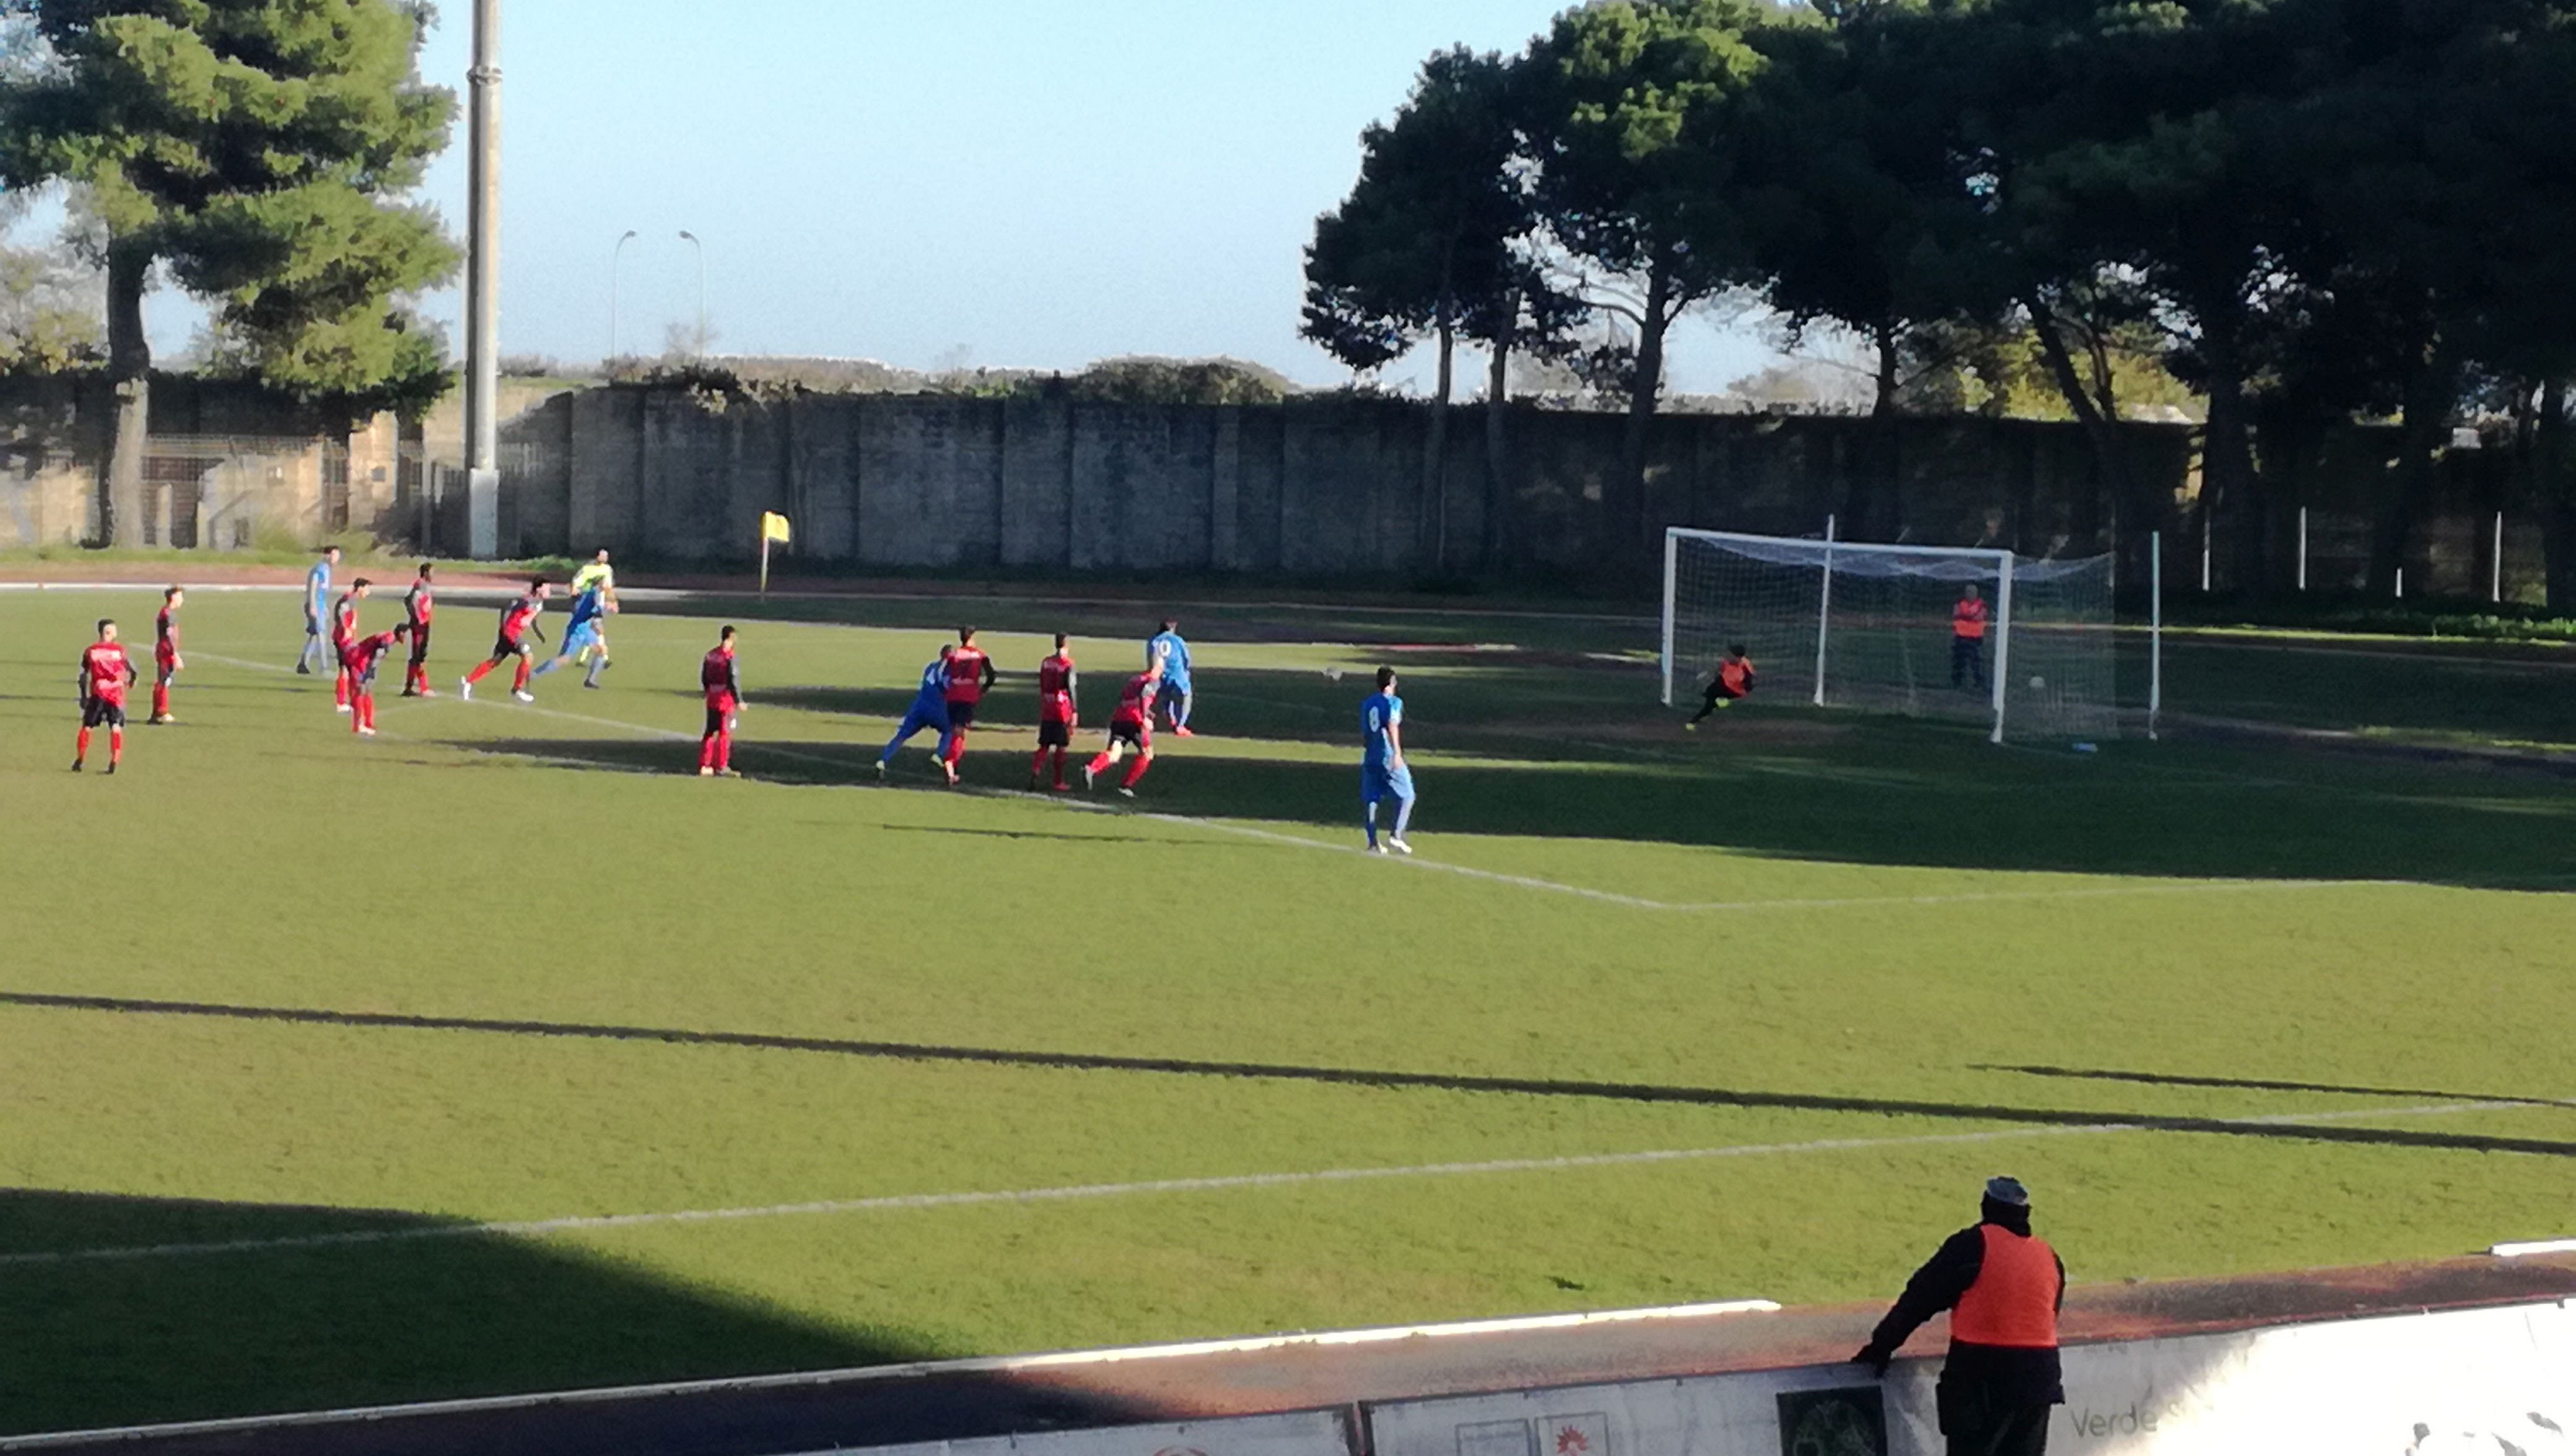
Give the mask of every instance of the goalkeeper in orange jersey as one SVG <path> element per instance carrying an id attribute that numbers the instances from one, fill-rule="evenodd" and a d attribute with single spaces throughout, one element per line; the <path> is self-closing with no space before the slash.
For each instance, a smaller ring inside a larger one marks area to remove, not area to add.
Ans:
<path id="1" fill-rule="evenodd" d="M 1686 731 L 1696 731 L 1699 722 L 1749 696 L 1754 687 L 1756 674 L 1743 644 L 1730 644 L 1727 655 L 1704 690 L 1704 700 L 1699 712 L 1683 724 Z"/>

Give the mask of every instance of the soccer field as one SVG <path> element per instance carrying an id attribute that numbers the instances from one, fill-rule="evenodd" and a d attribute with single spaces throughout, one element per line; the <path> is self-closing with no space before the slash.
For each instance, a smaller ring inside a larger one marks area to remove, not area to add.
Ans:
<path id="1" fill-rule="evenodd" d="M 1813 714 L 1780 689 L 1687 738 L 1653 700 L 1644 629 L 1538 618 L 1241 608 L 1193 617 L 1201 737 L 1168 739 L 1137 801 L 1025 795 L 1044 608 L 976 605 L 1005 681 L 966 757 L 967 792 L 936 789 L 917 745 L 888 791 L 868 768 L 955 605 L 843 603 L 844 622 L 744 621 L 742 783 L 695 778 L 696 666 L 718 619 L 679 609 L 621 615 L 605 690 L 549 676 L 534 707 L 451 695 L 491 613 L 451 600 L 441 617 L 436 701 L 381 700 L 382 738 L 354 739 L 321 678 L 296 678 L 292 595 L 199 593 L 188 606 L 178 726 L 133 729 L 124 773 L 71 775 L 71 672 L 95 616 L 117 615 L 147 668 L 154 593 L 0 592 L 0 876 L 9 908 L 0 966 L 0 1432 L 1021 1350 L 1732 1297 L 1804 1301 L 1890 1296 L 1995 1171 L 2022 1176 L 2079 1283 L 2441 1256 L 2575 1229 L 2576 787 L 2554 777 L 2175 743 L 1993 749 L 1974 729 Z M 1411 861 L 1358 854 L 1356 707 L 1378 662 L 1400 668 L 1420 802 Z M 1147 624 L 1098 605 L 1077 610 L 1087 753 Z"/>

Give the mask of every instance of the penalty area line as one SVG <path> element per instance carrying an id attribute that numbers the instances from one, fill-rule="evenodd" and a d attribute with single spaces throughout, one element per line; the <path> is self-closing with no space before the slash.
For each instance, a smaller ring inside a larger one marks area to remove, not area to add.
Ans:
<path id="1" fill-rule="evenodd" d="M 2020 1140 L 2178 1130 L 2134 1122 L 2109 1122 L 1871 1138 L 1847 1138 L 1549 1157 L 1144 1180 L 1005 1190 L 914 1194 L 739 1207 L 499 1221 L 474 1221 L 279 1237 L 0 1254 L 0 1267 L 43 1266 L 381 1245 L 470 1238 L 546 1237 L 637 1228 L 1003 1205 L 1026 1206 L 1174 1194 L 1207 1193 L 1467 1176 L 1545 1173 L 1702 1162 L 1720 1159 L 1956 1146 Z M 2257 1116 L 2231 1120 L 2239 1125 L 2291 1126 L 2519 1109 L 2532 1104 L 2502 1101 Z"/>

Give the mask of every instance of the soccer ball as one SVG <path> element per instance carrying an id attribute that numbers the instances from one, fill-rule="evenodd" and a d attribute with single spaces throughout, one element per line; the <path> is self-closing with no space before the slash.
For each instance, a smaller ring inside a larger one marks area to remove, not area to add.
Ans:
<path id="1" fill-rule="evenodd" d="M 1322 670 L 1329 681 L 1338 682 L 1344 677 L 1343 669 L 1338 666 L 1329 666 Z"/>
<path id="2" fill-rule="evenodd" d="M 2029 680 L 2029 688 L 2034 691 L 2040 691 L 2045 689 L 2046 681 L 2043 676 L 2034 675 Z"/>

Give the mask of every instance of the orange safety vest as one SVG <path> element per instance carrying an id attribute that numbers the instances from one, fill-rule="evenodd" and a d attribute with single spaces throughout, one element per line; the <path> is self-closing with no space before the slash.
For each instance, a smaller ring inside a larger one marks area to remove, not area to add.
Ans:
<path id="1" fill-rule="evenodd" d="M 1954 610 L 1954 636 L 1966 640 L 1982 640 L 1986 634 L 1988 611 L 1985 602 L 1961 600 Z"/>
<path id="2" fill-rule="evenodd" d="M 1979 1275 L 1952 1312 L 1952 1339 L 1978 1345 L 2051 1350 L 2058 1346 L 2057 1309 L 2062 1277 L 2054 1251 L 2042 1238 L 2020 1235 L 1992 1223 L 1979 1226 L 1984 1240 L 1984 1254 Z"/>

